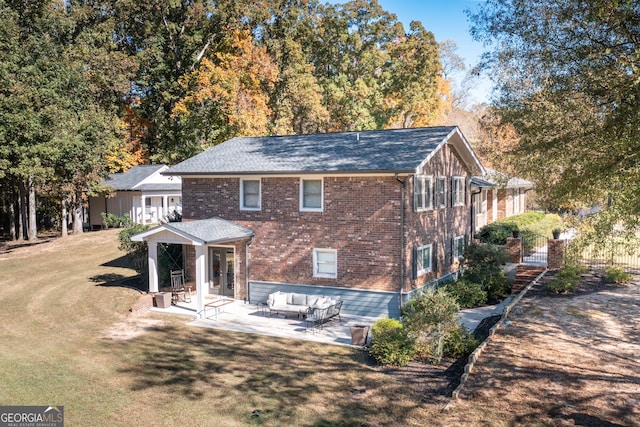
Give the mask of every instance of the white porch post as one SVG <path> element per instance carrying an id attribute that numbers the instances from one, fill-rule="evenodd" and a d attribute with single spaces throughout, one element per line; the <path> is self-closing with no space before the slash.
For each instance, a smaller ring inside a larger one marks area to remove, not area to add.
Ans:
<path id="1" fill-rule="evenodd" d="M 204 309 L 205 299 L 204 295 L 207 288 L 206 279 L 206 263 L 207 247 L 200 245 L 195 247 L 195 264 L 196 275 L 195 279 L 196 283 L 196 295 L 197 311 L 198 317 L 203 318 L 204 316 Z"/>
<path id="2" fill-rule="evenodd" d="M 168 198 L 168 197 L 169 196 L 165 195 L 163 197 L 163 211 L 162 215 L 163 217 L 167 217 L 169 213 Z"/>
<path id="3" fill-rule="evenodd" d="M 142 195 L 144 196 L 141 196 L 141 218 L 139 223 L 142 224 L 146 224 L 146 219 L 145 221 L 146 215 L 146 211 L 145 213 L 146 208 L 146 204 L 145 199 L 146 201 L 146 196 Z"/>
<path id="4" fill-rule="evenodd" d="M 158 292 L 158 281 L 157 258 L 157 243 L 153 241 L 148 241 L 148 255 L 149 277 L 148 276 L 149 284 L 149 292 Z"/>

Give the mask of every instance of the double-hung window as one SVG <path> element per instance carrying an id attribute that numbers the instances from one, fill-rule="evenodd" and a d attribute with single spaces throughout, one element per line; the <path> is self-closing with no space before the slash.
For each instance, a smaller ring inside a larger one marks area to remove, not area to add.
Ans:
<path id="1" fill-rule="evenodd" d="M 313 251 L 313 277 L 337 278 L 337 250 L 333 249 L 325 249 L 315 248 Z"/>
<path id="2" fill-rule="evenodd" d="M 300 211 L 306 211 L 321 212 L 323 209 L 323 179 L 301 179 L 300 186 Z"/>
<path id="3" fill-rule="evenodd" d="M 416 212 L 417 211 L 433 209 L 433 201 L 432 192 L 433 180 L 431 176 L 416 175 L 415 179 L 414 188 L 414 204 Z"/>
<path id="4" fill-rule="evenodd" d="M 240 187 L 241 195 L 240 193 L 241 207 L 242 210 L 261 210 L 261 185 L 259 179 L 242 179 Z"/>
<path id="5" fill-rule="evenodd" d="M 446 189 L 447 181 L 446 177 L 437 177 L 436 181 L 435 190 L 435 208 L 442 208 L 446 207 L 447 203 L 446 198 Z"/>
<path id="6" fill-rule="evenodd" d="M 452 178 L 452 205 L 455 206 L 465 205 L 465 177 L 456 176 Z"/>
<path id="7" fill-rule="evenodd" d="M 453 260 L 455 260 L 463 258 L 464 254 L 465 246 L 465 236 L 458 236 L 453 238 L 453 242 L 452 249 Z"/>
<path id="8" fill-rule="evenodd" d="M 416 276 L 421 276 L 431 271 L 432 271 L 432 244 L 416 248 L 415 256 L 416 256 L 415 263 L 416 261 Z"/>

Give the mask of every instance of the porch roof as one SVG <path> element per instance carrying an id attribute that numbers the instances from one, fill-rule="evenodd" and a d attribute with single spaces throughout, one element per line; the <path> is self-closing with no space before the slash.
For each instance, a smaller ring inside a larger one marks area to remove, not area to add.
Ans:
<path id="1" fill-rule="evenodd" d="M 250 229 L 246 228 L 227 220 L 217 217 L 207 219 L 191 221 L 166 223 L 156 227 L 131 236 L 131 241 L 146 241 L 167 233 L 175 235 L 190 241 L 195 245 L 205 245 L 225 243 L 241 240 L 248 240 L 254 236 L 254 232 Z"/>

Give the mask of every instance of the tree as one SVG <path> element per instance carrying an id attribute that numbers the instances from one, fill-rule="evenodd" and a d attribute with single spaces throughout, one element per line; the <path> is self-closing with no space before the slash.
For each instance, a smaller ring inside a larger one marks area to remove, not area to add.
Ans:
<path id="1" fill-rule="evenodd" d="M 608 214 L 609 226 L 622 221 L 631 226 L 639 225 L 640 207 L 637 185 L 628 185 L 640 179 L 640 146 L 637 136 L 640 130 L 640 45 L 640 9 L 637 2 L 596 0 L 589 2 L 570 0 L 543 1 L 489 0 L 470 13 L 473 35 L 488 44 L 490 50 L 485 55 L 484 66 L 497 81 L 499 97 L 496 102 L 496 110 L 503 125 L 512 125 L 521 138 L 510 152 L 514 171 L 537 182 L 537 191 L 557 206 L 574 207 L 589 206 L 598 201 L 604 204 L 610 194 L 612 202 Z"/>
<path id="2" fill-rule="evenodd" d="M 264 49 L 254 45 L 251 35 L 248 31 L 233 30 L 222 43 L 228 45 L 225 49 L 219 48 L 214 59 L 204 58 L 194 71 L 181 79 L 186 95 L 174 106 L 173 117 L 178 118 L 184 132 L 192 132 L 196 134 L 188 139 L 198 145 L 192 149 L 192 154 L 237 135 L 250 136 L 264 135 L 268 133 L 271 111 L 268 106 L 268 89 L 273 86 L 277 78 L 277 67 Z"/>

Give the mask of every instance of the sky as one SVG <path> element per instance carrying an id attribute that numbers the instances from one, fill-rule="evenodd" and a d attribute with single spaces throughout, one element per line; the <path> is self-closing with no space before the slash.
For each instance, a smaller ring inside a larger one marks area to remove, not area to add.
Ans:
<path id="1" fill-rule="evenodd" d="M 377 0 L 383 9 L 396 15 L 399 21 L 403 23 L 405 31 L 409 31 L 409 23 L 414 20 L 420 21 L 426 30 L 430 31 L 434 34 L 437 41 L 451 40 L 455 41 L 458 47 L 457 55 L 462 57 L 468 70 L 477 64 L 483 51 L 482 43 L 474 41 L 469 33 L 470 24 L 465 13 L 466 9 L 475 10 L 484 0 Z M 490 81 L 485 76 L 471 92 L 471 101 L 475 103 L 488 102 L 491 85 Z M 346 1 L 334 0 L 331 3 L 343 3 Z"/>

